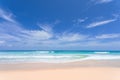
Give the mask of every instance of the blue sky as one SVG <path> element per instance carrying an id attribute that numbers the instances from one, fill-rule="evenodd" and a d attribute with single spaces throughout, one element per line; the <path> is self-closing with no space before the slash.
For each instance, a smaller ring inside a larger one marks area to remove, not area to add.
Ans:
<path id="1" fill-rule="evenodd" d="M 57 50 L 61 49 L 68 50 L 98 50 L 120 50 L 120 0 L 0 0 L 0 50 L 33 50 L 37 49 L 42 50 Z"/>

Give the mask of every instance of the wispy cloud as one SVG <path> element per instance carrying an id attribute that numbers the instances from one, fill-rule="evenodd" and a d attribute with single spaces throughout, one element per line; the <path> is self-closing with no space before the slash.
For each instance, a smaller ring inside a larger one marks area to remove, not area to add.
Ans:
<path id="1" fill-rule="evenodd" d="M 39 26 L 43 29 L 41 30 L 30 30 L 24 29 L 22 25 L 19 23 L 12 17 L 13 16 L 8 15 L 13 13 L 9 13 L 2 9 L 0 9 L 0 18 L 4 19 L 5 20 L 1 22 L 0 25 L 0 40 L 2 44 L 2 41 L 6 41 L 7 42 L 3 44 L 12 44 L 10 45 L 14 44 L 16 45 L 20 43 L 22 44 L 27 43 L 29 44 L 34 43 L 39 41 L 40 42 L 42 40 L 46 40 L 52 37 L 53 36 L 52 31 L 51 27 L 50 29 L 51 26 L 46 24 L 44 25 Z"/>
<path id="2" fill-rule="evenodd" d="M 95 39 L 105 39 L 116 38 L 120 38 L 120 34 L 103 34 L 95 37 L 97 38 Z"/>
<path id="3" fill-rule="evenodd" d="M 42 24 L 38 23 L 38 26 L 43 30 L 47 32 L 52 32 L 52 29 L 53 25 L 49 24 Z"/>
<path id="4" fill-rule="evenodd" d="M 40 23 L 40 22 L 36 24 L 41 28 L 41 29 L 47 32 L 53 32 L 53 29 L 56 25 L 60 23 L 60 20 L 56 20 L 52 23 Z"/>
<path id="5" fill-rule="evenodd" d="M 0 8 L 0 18 L 2 18 L 7 21 L 11 22 L 15 22 L 15 20 L 13 18 L 13 14 L 9 12 L 5 11 L 4 10 Z"/>
<path id="6" fill-rule="evenodd" d="M 66 42 L 69 41 L 78 41 L 85 40 L 88 36 L 87 35 L 83 35 L 78 33 L 66 33 L 64 34 L 59 36 L 58 39 L 59 40 Z"/>
<path id="7" fill-rule="evenodd" d="M 72 25 L 76 25 L 74 26 L 79 25 L 80 25 L 80 24 L 85 22 L 88 18 L 89 17 L 84 17 L 86 18 L 81 18 L 73 20 L 74 24 Z"/>
<path id="8" fill-rule="evenodd" d="M 109 3 L 113 1 L 114 0 L 90 0 L 96 4 L 98 4 Z"/>
<path id="9" fill-rule="evenodd" d="M 86 21 L 88 18 L 89 17 L 84 17 L 86 18 L 81 18 L 77 20 L 78 23 L 82 23 Z"/>
<path id="10" fill-rule="evenodd" d="M 38 41 L 50 39 L 52 36 L 52 34 L 44 31 L 42 30 L 33 30 L 31 31 L 27 30 L 23 32 L 25 36 L 26 35 L 25 39 L 26 38 L 28 40 L 34 40 L 32 41 L 36 40 L 34 41 L 38 40 Z"/>
<path id="11" fill-rule="evenodd" d="M 0 41 L 0 45 L 1 44 L 5 43 L 5 41 Z"/>
<path id="12" fill-rule="evenodd" d="M 120 45 L 120 41 L 116 42 L 117 41 L 112 41 L 110 45 L 110 42 L 104 43 L 100 42 L 101 38 L 103 40 L 113 38 L 111 39 L 118 38 L 119 38 L 119 35 L 117 34 L 104 34 L 96 36 L 92 36 L 84 34 L 82 34 L 75 32 L 67 32 L 63 31 L 62 33 L 55 33 L 54 29 L 53 27 L 58 23 L 50 24 L 46 24 L 40 23 L 37 25 L 41 28 L 38 30 L 32 30 L 24 29 L 21 23 L 17 22 L 11 15 L 9 20 L 3 17 L 0 18 L 5 19 L 4 21 L 0 22 L 0 49 L 2 49 L 2 46 L 5 46 L 6 50 L 7 48 L 11 48 L 16 49 L 14 48 L 21 49 L 86 49 L 84 48 L 88 49 L 98 47 L 109 47 L 109 46 L 113 45 L 117 45 L 118 42 Z M 96 27 L 101 25 L 110 23 L 111 22 L 116 21 L 116 19 L 109 19 L 111 20 L 107 20 L 94 23 L 90 24 L 88 28 L 91 28 Z M 8 14 L 8 13 L 4 11 L 4 10 L 1 11 L 5 12 L 4 14 L 1 15 L 6 15 L 6 13 Z M 92 37 L 95 40 L 91 40 Z M 83 21 L 85 20 L 82 20 L 79 22 Z"/>
<path id="13" fill-rule="evenodd" d="M 87 26 L 85 27 L 88 28 L 92 28 L 96 27 L 110 23 L 116 21 L 118 19 L 107 19 L 109 20 L 105 20 L 96 22 L 91 23 Z"/>

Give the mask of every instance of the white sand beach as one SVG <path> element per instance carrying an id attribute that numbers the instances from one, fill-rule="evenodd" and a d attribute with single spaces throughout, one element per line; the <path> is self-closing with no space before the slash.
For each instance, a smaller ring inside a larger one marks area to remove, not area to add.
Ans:
<path id="1" fill-rule="evenodd" d="M 85 61 L 81 62 L 65 63 L 59 64 L 37 63 L 32 63 L 16 64 L 1 64 L 0 67 L 0 80 L 120 80 L 120 68 L 118 64 L 116 63 L 119 61 Z M 107 63 L 109 64 L 106 64 Z"/>
<path id="2" fill-rule="evenodd" d="M 60 69 L 54 69 L 38 70 L 26 70 L 28 71 L 24 70 L 8 71 L 0 71 L 0 80 L 120 80 L 120 68 L 99 68 L 101 67 L 97 68 L 89 68 L 85 67 L 87 68 L 76 68 Z"/>

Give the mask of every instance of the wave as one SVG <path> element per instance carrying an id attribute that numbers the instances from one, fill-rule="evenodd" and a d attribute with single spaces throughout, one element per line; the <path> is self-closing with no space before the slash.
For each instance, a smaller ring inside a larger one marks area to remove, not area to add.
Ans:
<path id="1" fill-rule="evenodd" d="M 90 56 L 85 59 L 88 60 L 107 60 L 116 59 L 120 59 L 120 54 L 119 56 L 117 55 L 92 55 L 94 56 Z"/>
<path id="2" fill-rule="evenodd" d="M 54 51 L 35 51 L 35 53 L 54 53 Z"/>
<path id="3" fill-rule="evenodd" d="M 107 54 L 111 52 L 95 52 L 93 53 L 100 54 Z"/>
<path id="4" fill-rule="evenodd" d="M 52 58 L 50 59 L 55 58 L 83 58 L 87 56 L 73 56 L 65 55 L 67 56 L 63 55 L 65 56 L 0 56 L 0 59 L 5 58 L 32 58 L 30 59 L 35 58 L 49 58 L 47 59 Z"/>
<path id="5" fill-rule="evenodd" d="M 55 63 L 63 63 L 79 61 L 90 60 L 111 60 L 120 59 L 120 54 L 115 54 L 115 52 L 110 52 L 112 53 L 108 52 L 101 52 L 103 51 L 94 52 L 96 51 L 92 52 L 83 52 L 75 53 L 73 52 L 69 53 L 63 52 L 57 51 L 59 52 L 55 51 L 30 51 L 26 52 L 12 52 L 8 53 L 10 52 L 4 52 L 6 53 L 2 52 L 0 54 L 0 63 L 3 62 L 3 63 L 6 62 L 4 63 L 14 62 L 18 63 L 23 62 L 40 62 Z M 54 54 L 51 54 L 52 53 Z"/>

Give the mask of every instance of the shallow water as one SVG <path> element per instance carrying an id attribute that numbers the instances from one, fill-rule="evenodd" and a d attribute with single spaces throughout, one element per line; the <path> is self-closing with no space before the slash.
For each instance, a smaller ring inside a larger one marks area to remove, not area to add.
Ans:
<path id="1" fill-rule="evenodd" d="M 72 62 L 76 61 L 89 60 L 107 60 L 116 59 L 120 59 L 120 51 L 81 51 L 77 50 L 71 51 L 66 50 L 48 51 L 25 51 L 19 50 L 21 51 L 0 51 L 0 63 L 3 63 L 1 64 L 6 63 L 4 64 L 11 63 L 25 63 L 30 62 L 28 63 L 33 62 L 31 63 L 36 62 L 40 62 L 55 63 L 59 63 Z"/>

